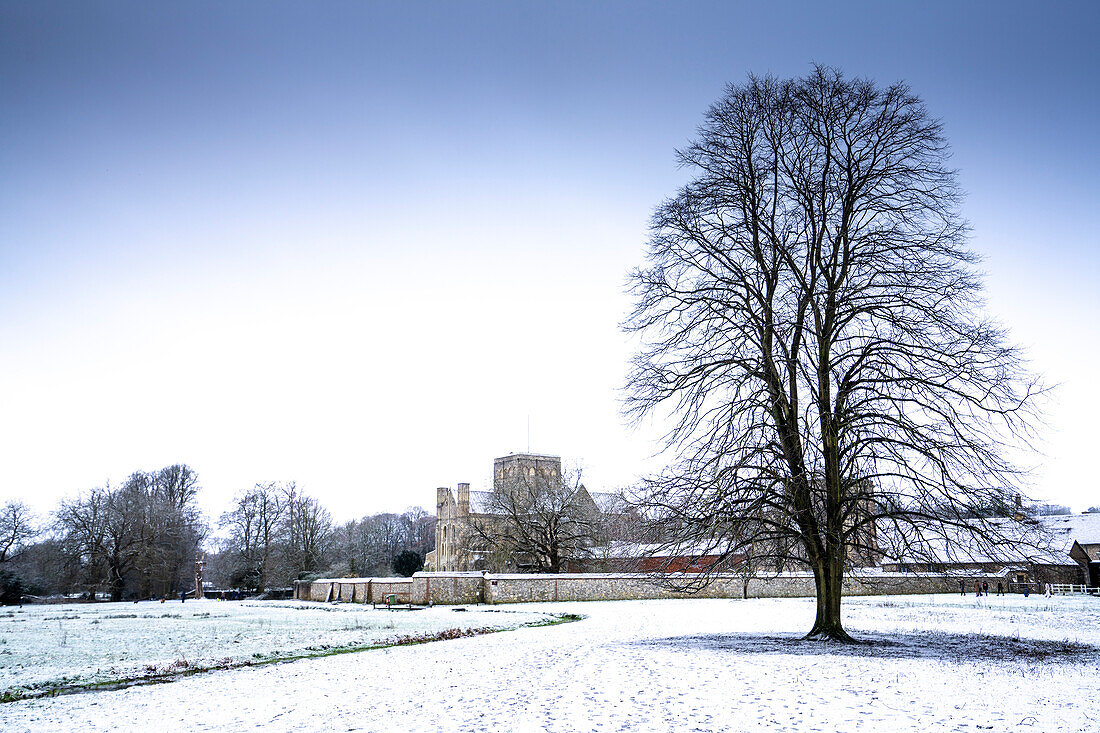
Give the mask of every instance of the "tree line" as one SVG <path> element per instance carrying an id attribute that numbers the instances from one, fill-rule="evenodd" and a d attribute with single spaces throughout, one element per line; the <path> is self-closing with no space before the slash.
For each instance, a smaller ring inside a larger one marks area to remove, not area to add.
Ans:
<path id="1" fill-rule="evenodd" d="M 396 567 L 409 574 L 420 568 L 434 541 L 434 518 L 418 507 L 399 514 L 383 513 L 335 525 L 327 508 L 292 482 L 262 482 L 238 493 L 230 509 L 212 523 L 200 511 L 197 500 L 201 487 L 197 473 L 187 465 L 177 464 L 151 472 L 135 471 L 120 485 L 105 484 L 62 500 L 48 517 L 36 517 L 22 501 L 7 501 L 0 509 L 0 602 L 17 602 L 21 596 L 75 594 L 94 597 L 103 593 L 113 601 L 171 596 L 194 590 L 196 559 L 205 559 L 204 580 L 216 587 L 258 593 L 290 586 L 295 580 L 323 575 L 391 575 Z"/>

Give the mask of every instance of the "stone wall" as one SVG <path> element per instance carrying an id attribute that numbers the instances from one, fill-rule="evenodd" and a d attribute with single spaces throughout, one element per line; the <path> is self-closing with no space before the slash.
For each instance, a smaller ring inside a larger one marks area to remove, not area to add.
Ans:
<path id="1" fill-rule="evenodd" d="M 387 578 L 372 580 L 370 587 L 370 602 L 379 604 L 384 603 L 388 595 L 396 595 L 396 602 L 400 604 L 412 603 L 412 594 L 413 582 L 411 578 Z"/>
<path id="2" fill-rule="evenodd" d="M 811 597 L 816 594 L 812 573 L 786 573 L 776 576 L 745 578 L 735 575 L 716 576 L 709 585 L 696 591 L 674 589 L 654 581 L 653 576 L 642 574 L 596 574 L 586 573 L 551 575 L 522 574 L 500 575 L 469 572 L 420 572 L 411 578 L 341 579 L 324 579 L 296 584 L 295 597 L 302 600 L 383 603 L 387 594 L 397 594 L 398 602 L 420 605 L 455 605 L 459 604 L 687 598 Z M 987 581 L 993 589 L 998 581 L 1007 584 L 1007 573 L 969 573 L 958 575 L 927 573 L 890 573 L 871 571 L 848 577 L 843 588 L 846 595 L 891 595 L 943 593 L 958 593 L 960 579 L 964 581 L 968 593 L 973 592 L 974 581 Z"/>
<path id="3" fill-rule="evenodd" d="M 732 575 L 715 577 L 710 584 L 696 591 L 674 589 L 655 582 L 650 576 L 634 574 L 503 575 L 486 575 L 484 599 L 488 603 L 646 599 L 697 597 L 705 598 L 810 597 L 815 595 L 814 577 L 809 573 L 787 573 L 774 577 L 751 578 L 746 581 L 743 577 Z M 875 573 L 851 578 L 845 583 L 845 595 L 927 594 L 959 592 L 958 577 L 929 574 L 893 574 Z M 1004 575 L 970 576 L 971 584 L 975 578 L 986 579 L 993 585 Z"/>
<path id="4" fill-rule="evenodd" d="M 421 605 L 433 605 L 440 604 L 447 605 L 489 602 L 485 594 L 486 582 L 483 573 L 469 572 L 439 573 L 421 572 L 415 574 L 412 579 L 412 602 Z"/>
<path id="5" fill-rule="evenodd" d="M 387 595 L 396 595 L 398 603 L 405 604 L 411 602 L 413 580 L 409 578 L 330 578 L 311 581 L 296 581 L 294 588 L 294 599 L 324 602 L 333 601 L 356 603 L 384 603 Z"/>

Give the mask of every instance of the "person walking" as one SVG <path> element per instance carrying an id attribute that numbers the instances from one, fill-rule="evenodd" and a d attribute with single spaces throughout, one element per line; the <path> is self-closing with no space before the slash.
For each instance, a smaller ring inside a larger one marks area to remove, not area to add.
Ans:
<path id="1" fill-rule="evenodd" d="M 989 590 L 989 586 L 987 581 L 983 581 L 982 583 L 982 587 L 983 595 L 988 596 Z"/>
<path id="2" fill-rule="evenodd" d="M 977 597 L 981 597 L 982 593 L 981 582 L 976 580 L 975 583 L 975 587 L 976 595 Z"/>
<path id="3" fill-rule="evenodd" d="M 961 579 L 959 581 L 960 593 L 961 597 L 966 595 L 965 588 L 965 581 Z"/>
<path id="4" fill-rule="evenodd" d="M 997 586 L 997 594 L 998 596 L 1002 596 L 1004 595 L 1003 588 L 1003 583 L 998 581 Z"/>

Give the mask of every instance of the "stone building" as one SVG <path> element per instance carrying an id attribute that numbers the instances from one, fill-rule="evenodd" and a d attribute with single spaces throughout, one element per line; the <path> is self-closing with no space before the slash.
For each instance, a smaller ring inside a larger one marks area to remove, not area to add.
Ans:
<path id="1" fill-rule="evenodd" d="M 1033 518 L 1021 515 L 984 520 L 1005 540 L 995 546 L 983 546 L 968 533 L 960 529 L 945 528 L 944 534 L 911 540 L 914 549 L 888 553 L 881 566 L 888 572 L 998 573 L 1007 575 L 1009 588 L 1040 585 L 1045 583 L 1094 585 L 1094 581 L 1100 580 L 1100 514 L 1042 516 Z"/>
<path id="2" fill-rule="evenodd" d="M 527 569 L 524 558 L 498 556 L 498 552 L 487 546 L 477 529 L 478 525 L 488 531 L 504 522 L 504 518 L 493 505 L 493 492 L 504 491 L 517 480 L 538 487 L 549 487 L 562 480 L 562 465 L 560 456 L 527 453 L 519 453 L 496 458 L 493 467 L 493 491 L 470 491 L 470 483 L 458 483 L 456 493 L 448 487 L 437 487 L 435 550 L 426 556 L 425 571 L 463 571 L 512 569 Z M 580 511 L 596 519 L 614 516 L 621 511 L 619 497 L 614 494 L 588 491 L 582 484 L 573 499 Z"/>

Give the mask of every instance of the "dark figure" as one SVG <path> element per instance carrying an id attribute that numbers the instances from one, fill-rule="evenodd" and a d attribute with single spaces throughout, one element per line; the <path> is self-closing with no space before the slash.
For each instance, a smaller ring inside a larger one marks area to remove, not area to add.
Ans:
<path id="1" fill-rule="evenodd" d="M 965 596 L 965 583 L 964 579 L 959 581 L 960 590 L 960 594 L 961 596 Z"/>
<path id="2" fill-rule="evenodd" d="M 989 590 L 989 586 L 987 581 L 983 581 L 982 586 L 983 595 L 988 596 Z"/>
<path id="3" fill-rule="evenodd" d="M 979 597 L 982 595 L 981 584 L 980 582 L 976 580 L 975 582 L 975 586 L 976 596 Z"/>
<path id="4" fill-rule="evenodd" d="M 1025 598 L 1029 596 L 1030 593 L 1030 589 L 1029 584 L 1024 584 L 1023 589 L 1023 593 Z"/>
<path id="5" fill-rule="evenodd" d="M 186 590 L 181 590 L 180 594 L 181 602 L 182 603 L 184 603 L 186 599 Z"/>
<path id="6" fill-rule="evenodd" d="M 998 582 L 997 585 L 997 594 L 998 596 L 1002 596 L 1004 595 L 1002 582 Z"/>

